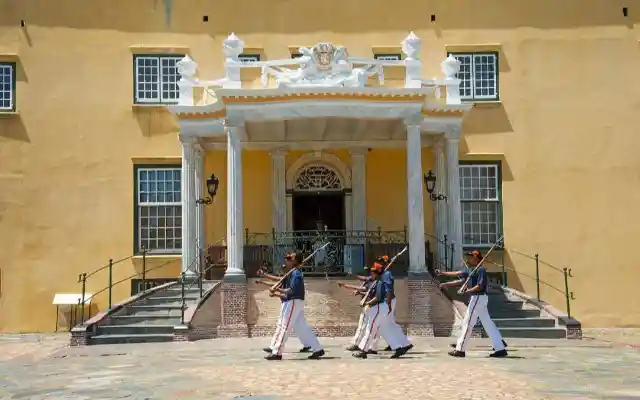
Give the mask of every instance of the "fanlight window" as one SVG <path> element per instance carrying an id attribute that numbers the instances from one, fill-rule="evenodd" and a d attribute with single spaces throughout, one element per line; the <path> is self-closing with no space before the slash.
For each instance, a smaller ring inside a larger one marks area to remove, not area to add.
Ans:
<path id="1" fill-rule="evenodd" d="M 342 190 L 342 185 L 340 179 L 336 173 L 325 166 L 313 165 L 306 168 L 302 171 L 298 175 L 294 186 L 295 190 L 308 191 Z"/>

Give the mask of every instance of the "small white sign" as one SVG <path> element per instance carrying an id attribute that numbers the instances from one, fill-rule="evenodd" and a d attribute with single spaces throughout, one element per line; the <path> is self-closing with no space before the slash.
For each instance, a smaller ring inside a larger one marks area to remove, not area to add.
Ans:
<path id="1" fill-rule="evenodd" d="M 55 293 L 52 305 L 79 305 L 82 301 L 82 294 L 70 293 Z M 85 293 L 84 297 L 85 301 L 84 300 L 85 305 L 90 304 L 92 299 L 93 293 Z"/>

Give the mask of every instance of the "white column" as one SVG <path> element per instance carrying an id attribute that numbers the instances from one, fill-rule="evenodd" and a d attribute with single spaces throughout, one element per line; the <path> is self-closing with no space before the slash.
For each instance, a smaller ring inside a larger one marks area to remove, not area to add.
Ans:
<path id="1" fill-rule="evenodd" d="M 421 155 L 422 148 L 420 126 L 415 124 L 407 124 L 407 151 L 408 209 L 409 259 L 410 261 L 409 272 L 417 274 L 426 273 L 425 246 L 424 221 L 423 196 L 423 175 Z"/>
<path id="2" fill-rule="evenodd" d="M 445 246 L 442 242 L 448 231 L 447 223 L 448 219 L 447 214 L 447 208 L 448 204 L 444 201 L 438 200 L 435 204 L 435 234 L 437 239 L 436 246 L 436 255 L 438 260 L 445 263 L 445 252 L 446 254 Z M 436 195 L 447 193 L 446 186 L 447 186 L 446 161 L 444 155 L 444 139 L 438 138 L 435 142 L 433 148 L 435 155 L 436 171 L 435 169 L 436 181 L 436 185 L 434 191 Z M 441 268 L 444 266 L 435 266 Z"/>
<path id="3" fill-rule="evenodd" d="M 459 157 L 459 146 L 460 128 L 456 126 L 448 129 L 445 135 L 446 141 L 446 152 L 448 199 L 448 236 L 451 241 L 455 243 L 453 263 L 454 269 L 458 269 L 462 262 L 461 254 L 462 250 L 462 220 L 460 196 Z"/>
<path id="4" fill-rule="evenodd" d="M 243 215 L 242 192 L 242 150 L 240 140 L 240 130 L 244 128 L 241 126 L 227 126 L 225 129 L 227 137 L 227 249 L 227 268 L 224 276 L 244 275 L 243 262 Z"/>
<path id="5" fill-rule="evenodd" d="M 196 199 L 201 199 L 208 195 L 205 189 L 205 184 L 206 180 L 205 176 L 204 159 L 204 149 L 199 145 L 195 145 L 195 162 L 196 166 L 195 171 L 195 195 Z M 196 208 L 196 234 L 198 254 L 200 258 L 198 262 L 198 271 L 201 271 L 203 266 L 203 255 L 207 245 L 206 241 L 205 220 L 205 205 L 199 204 Z"/>
<path id="6" fill-rule="evenodd" d="M 355 149 L 350 152 L 351 156 L 352 172 L 352 217 L 351 230 L 358 231 L 366 231 L 366 225 L 366 157 L 367 149 Z"/>
<path id="7" fill-rule="evenodd" d="M 273 227 L 276 232 L 283 232 L 287 230 L 287 209 L 286 186 L 286 175 L 285 162 L 286 150 L 281 149 L 277 149 L 270 152 L 272 168 L 272 191 L 271 195 L 272 199 L 272 205 Z"/>
<path id="8" fill-rule="evenodd" d="M 189 275 L 194 275 L 197 267 L 197 244 L 196 219 L 197 221 L 196 208 L 195 175 L 196 166 L 195 151 L 196 138 L 192 137 L 185 137 L 181 135 L 180 139 L 182 147 L 181 193 L 182 199 L 182 271 Z"/>

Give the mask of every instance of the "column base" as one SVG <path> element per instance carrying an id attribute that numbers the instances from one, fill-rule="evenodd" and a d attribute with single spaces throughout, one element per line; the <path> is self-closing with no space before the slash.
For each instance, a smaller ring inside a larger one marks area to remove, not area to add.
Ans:
<path id="1" fill-rule="evenodd" d="M 217 330 L 217 338 L 234 337 L 249 337 L 249 328 L 247 323 L 248 291 L 248 283 L 245 274 L 238 274 L 234 275 L 224 275 L 221 290 L 221 322 Z"/>
<path id="2" fill-rule="evenodd" d="M 456 319 L 452 303 L 443 295 L 438 287 L 438 282 L 433 279 L 429 273 L 410 273 L 407 280 L 408 296 L 409 320 L 406 326 L 408 336 L 415 336 L 446 337 L 451 336 Z"/>

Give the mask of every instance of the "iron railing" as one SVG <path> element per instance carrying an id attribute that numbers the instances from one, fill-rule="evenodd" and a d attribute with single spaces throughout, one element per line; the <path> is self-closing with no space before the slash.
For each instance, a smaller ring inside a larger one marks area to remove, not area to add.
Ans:
<path id="1" fill-rule="evenodd" d="M 336 275 L 357 273 L 363 270 L 364 265 L 369 264 L 378 256 L 397 252 L 407 244 L 407 230 L 386 231 L 379 229 L 366 231 L 344 230 L 310 230 L 264 233 L 245 231 L 244 261 L 245 271 L 250 277 L 260 266 L 272 272 L 277 273 L 286 252 L 295 251 L 306 257 L 319 247 L 328 242 L 329 246 L 317 253 L 310 262 L 308 266 L 303 268 L 304 272 L 310 275 L 316 274 L 321 275 L 327 274 Z M 396 263 L 395 269 L 401 275 L 406 272 L 408 265 L 408 255 L 404 255 Z"/>
<path id="2" fill-rule="evenodd" d="M 512 272 L 515 276 L 531 279 L 535 282 L 537 300 L 542 302 L 541 286 L 545 286 L 558 293 L 564 297 L 567 316 L 571 318 L 571 301 L 575 299 L 574 293 L 569 289 L 570 280 L 573 276 L 570 267 L 560 268 L 542 260 L 538 254 L 529 254 L 510 248 L 506 248 L 501 241 L 485 261 L 486 266 L 496 266 L 500 271 L 502 286 L 508 286 L 508 272 Z M 462 267 L 460 258 L 455 253 L 455 243 L 450 242 L 446 235 L 441 240 L 432 235 L 426 235 L 436 243 L 436 248 L 441 249 L 442 254 L 435 254 L 433 264 L 435 268 L 450 271 L 456 270 Z M 562 288 L 555 285 L 541 278 L 541 269 L 546 269 L 562 275 Z M 534 273 L 523 272 L 524 264 L 514 260 L 506 261 L 507 255 L 515 255 L 533 262 Z M 482 243 L 474 244 L 470 238 L 466 238 L 463 248 L 469 248 L 478 247 L 487 249 L 493 245 L 492 243 Z M 517 263 L 519 269 L 513 268 Z"/>

